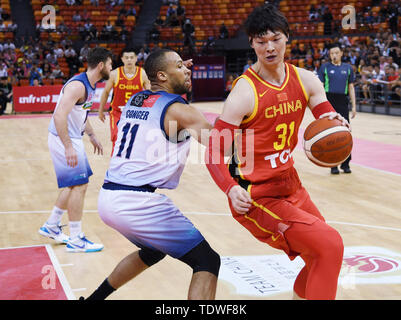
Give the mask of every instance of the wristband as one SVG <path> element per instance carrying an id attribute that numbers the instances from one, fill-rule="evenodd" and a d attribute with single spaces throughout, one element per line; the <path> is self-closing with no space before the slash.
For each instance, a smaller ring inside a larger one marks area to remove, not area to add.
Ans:
<path id="1" fill-rule="evenodd" d="M 208 147 L 205 154 L 206 165 L 214 181 L 223 192 L 227 194 L 233 186 L 238 185 L 238 184 L 231 176 L 227 166 L 224 162 L 225 146 L 228 148 L 232 145 L 234 138 L 234 130 L 239 127 L 218 119 L 216 122 L 214 127 L 211 131 Z"/>
<path id="2" fill-rule="evenodd" d="M 332 112 L 336 112 L 335 110 L 329 101 L 325 101 L 315 106 L 312 110 L 312 114 L 314 115 L 315 119 L 319 119 L 320 116 L 325 113 Z"/>

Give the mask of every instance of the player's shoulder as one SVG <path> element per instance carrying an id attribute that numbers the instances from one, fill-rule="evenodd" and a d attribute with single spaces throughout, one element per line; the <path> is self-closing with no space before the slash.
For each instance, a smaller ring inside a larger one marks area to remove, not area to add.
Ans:
<path id="1" fill-rule="evenodd" d="M 303 68 L 297 67 L 295 65 L 296 70 L 297 70 L 300 77 L 302 81 L 302 82 L 307 81 L 312 81 L 317 78 L 317 75 L 313 72 L 309 70 Z"/>

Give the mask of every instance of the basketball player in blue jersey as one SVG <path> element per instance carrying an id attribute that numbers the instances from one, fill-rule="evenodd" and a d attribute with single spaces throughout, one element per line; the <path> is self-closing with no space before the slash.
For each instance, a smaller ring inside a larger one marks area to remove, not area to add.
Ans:
<path id="1" fill-rule="evenodd" d="M 213 128 L 201 113 L 180 96 L 191 91 L 191 72 L 176 52 L 169 50 L 161 49 L 148 56 L 144 66 L 147 75 L 151 83 L 151 90 L 143 91 L 132 96 L 124 108 L 118 127 L 118 135 L 114 151 L 105 178 L 104 184 L 99 194 L 98 208 L 101 219 L 108 225 L 118 231 L 140 249 L 124 258 L 91 296 L 87 300 L 101 300 L 151 266 L 163 259 L 167 254 L 189 265 L 194 270 L 188 293 L 188 299 L 215 299 L 218 272 L 220 267 L 220 258 L 189 219 L 185 217 L 167 196 L 154 192 L 158 188 L 175 189 L 177 186 L 189 152 L 191 135 L 203 144 L 207 143 L 207 137 L 202 139 L 201 130 Z"/>
<path id="2" fill-rule="evenodd" d="M 85 193 L 92 171 L 89 165 L 82 140 L 84 133 L 88 135 L 94 148 L 94 153 L 103 154 L 103 147 L 96 137 L 88 119 L 88 114 L 93 102 L 97 82 L 108 79 L 112 66 L 112 53 L 105 48 L 97 47 L 90 50 L 88 57 L 88 70 L 70 79 L 62 89 L 52 118 L 49 126 L 48 143 L 50 152 L 58 182 L 58 187 L 62 189 L 57 199 L 51 215 L 39 231 L 41 235 L 51 238 L 61 243 L 67 243 L 66 250 L 70 252 L 93 252 L 102 250 L 103 245 L 94 243 L 88 240 L 83 233 L 81 223 Z M 70 238 L 62 232 L 60 221 L 63 213 L 68 210 Z"/>

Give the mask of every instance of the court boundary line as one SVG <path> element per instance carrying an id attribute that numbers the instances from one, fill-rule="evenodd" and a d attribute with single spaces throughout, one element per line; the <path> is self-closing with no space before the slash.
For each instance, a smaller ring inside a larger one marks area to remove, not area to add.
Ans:
<path id="1" fill-rule="evenodd" d="M 52 247 L 50 244 L 46 244 L 45 247 L 58 277 L 61 285 L 65 293 L 68 300 L 76 300 L 76 298 L 62 269 L 58 260 L 57 256 L 56 256 Z"/>
<path id="2" fill-rule="evenodd" d="M 327 224 L 337 224 L 353 226 L 369 228 L 385 230 L 397 231 L 401 232 L 401 228 L 381 226 L 364 224 L 349 222 L 338 221 L 326 220 Z M 46 213 L 49 214 L 52 212 L 49 210 L 37 210 L 35 211 L 0 211 L 0 215 L 9 214 L 42 214 Z M 204 212 L 183 212 L 184 215 L 201 215 L 224 216 L 231 216 L 231 213 Z M 99 210 L 84 210 L 83 213 L 97 213 Z M 30 245 L 26 247 L 31 247 Z"/>

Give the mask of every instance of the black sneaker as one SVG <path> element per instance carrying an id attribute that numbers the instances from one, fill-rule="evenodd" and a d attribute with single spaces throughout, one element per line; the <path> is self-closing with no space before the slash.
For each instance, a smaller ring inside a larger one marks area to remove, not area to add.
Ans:
<path id="1" fill-rule="evenodd" d="M 342 169 L 344 173 L 349 174 L 352 172 L 349 166 L 344 167 L 340 168 Z"/>
<path id="2" fill-rule="evenodd" d="M 331 174 L 339 174 L 340 172 L 338 168 L 337 167 L 333 167 L 332 169 L 331 167 Z"/>

